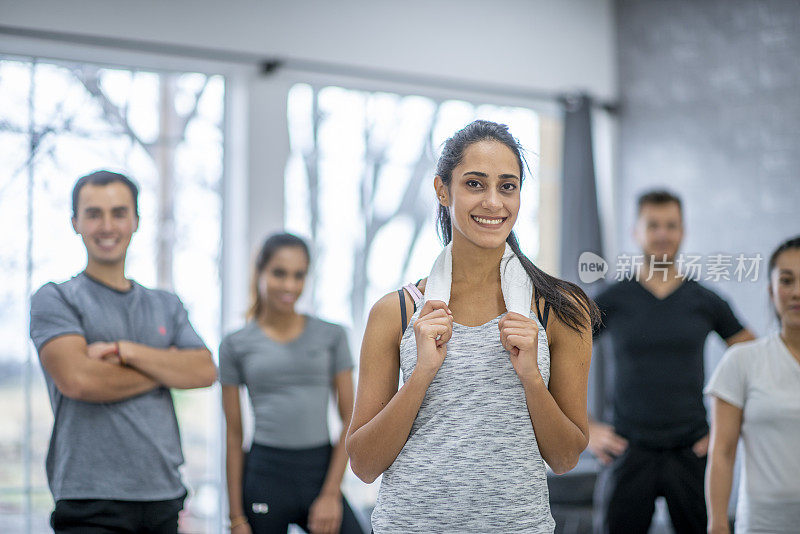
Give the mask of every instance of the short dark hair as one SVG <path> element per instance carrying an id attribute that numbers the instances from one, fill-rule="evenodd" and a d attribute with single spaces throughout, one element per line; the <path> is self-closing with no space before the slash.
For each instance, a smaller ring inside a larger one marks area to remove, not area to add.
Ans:
<path id="1" fill-rule="evenodd" d="M 73 218 L 77 218 L 78 212 L 78 203 L 80 190 L 86 185 L 93 185 L 104 186 L 116 182 L 122 183 L 129 188 L 133 199 L 134 213 L 138 218 L 138 195 L 139 191 L 138 187 L 131 179 L 124 175 L 106 170 L 99 170 L 82 177 L 77 180 L 72 192 L 72 206 Z"/>
<path id="2" fill-rule="evenodd" d="M 642 209 L 646 205 L 662 205 L 670 203 L 676 203 L 682 216 L 682 202 L 679 196 L 667 190 L 653 190 L 645 192 L 638 197 L 637 204 L 637 215 L 641 214 Z"/>

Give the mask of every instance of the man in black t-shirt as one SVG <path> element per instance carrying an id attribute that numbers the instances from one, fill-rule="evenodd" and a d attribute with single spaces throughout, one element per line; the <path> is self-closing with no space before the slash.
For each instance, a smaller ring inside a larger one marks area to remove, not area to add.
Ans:
<path id="1" fill-rule="evenodd" d="M 640 271 L 627 280 L 613 284 L 594 299 L 602 313 L 603 324 L 596 336 L 606 331 L 611 335 L 614 363 L 613 426 L 591 421 L 589 449 L 605 466 L 599 477 L 595 492 L 598 532 L 635 534 L 648 532 L 657 496 L 665 497 L 673 525 L 678 533 L 707 531 L 703 486 L 708 439 L 708 427 L 702 393 L 704 378 L 703 350 L 707 335 L 714 330 L 728 345 L 752 339 L 753 335 L 741 325 L 726 302 L 712 291 L 678 273 L 675 261 L 683 236 L 681 202 L 677 196 L 665 191 L 653 191 L 639 197 L 635 236 L 645 258 Z"/>

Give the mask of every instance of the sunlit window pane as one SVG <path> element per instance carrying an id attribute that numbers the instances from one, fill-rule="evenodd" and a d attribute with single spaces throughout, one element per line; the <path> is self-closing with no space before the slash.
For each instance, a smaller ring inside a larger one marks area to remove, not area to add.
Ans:
<path id="1" fill-rule="evenodd" d="M 438 101 L 420 96 L 350 90 L 342 87 L 315 87 L 299 83 L 289 90 L 287 105 L 291 151 L 285 173 L 285 225 L 288 231 L 310 238 L 314 248 L 314 264 L 304 300 L 317 315 L 351 327 L 352 350 L 357 353 L 368 308 L 384 294 L 426 276 L 441 248 L 435 225 L 436 206 L 433 185 L 435 160 L 446 138 L 478 117 L 506 124 L 523 145 L 532 177 L 538 175 L 539 119 L 532 109 L 474 104 L 457 100 Z M 522 189 L 522 206 L 516 227 L 522 248 L 535 261 L 539 246 L 537 218 L 539 196 L 538 181 L 530 180 Z M 363 510 L 374 504 L 376 485 L 367 488 L 348 473 L 344 486 L 352 502 Z"/>
<path id="2" fill-rule="evenodd" d="M 81 271 L 86 261 L 84 248 L 71 226 L 71 190 L 77 177 L 103 167 L 130 175 L 140 185 L 140 224 L 128 254 L 126 275 L 146 286 L 172 289 L 182 298 L 195 327 L 211 349 L 218 344 L 220 321 L 219 255 L 221 234 L 221 189 L 225 84 L 223 77 L 194 73 L 163 73 L 25 58 L 0 58 L 0 223 L 6 230 L 0 234 L 0 336 L 0 401 L 5 408 L 0 414 L 0 524 L 21 531 L 29 520 L 34 532 L 50 532 L 46 522 L 53 505 L 46 483 L 44 464 L 53 418 L 38 361 L 27 336 L 29 294 L 48 280 L 63 281 Z M 216 388 L 174 394 L 186 460 L 183 477 L 191 492 L 181 522 L 186 531 L 212 531 L 220 526 L 219 403 Z"/>

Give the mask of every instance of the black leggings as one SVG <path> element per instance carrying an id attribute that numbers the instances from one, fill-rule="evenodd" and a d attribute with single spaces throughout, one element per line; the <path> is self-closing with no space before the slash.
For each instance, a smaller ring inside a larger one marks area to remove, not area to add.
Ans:
<path id="1" fill-rule="evenodd" d="M 243 496 L 245 513 L 254 534 L 286 534 L 289 524 L 295 524 L 308 532 L 307 522 L 310 506 L 320 493 L 327 471 L 332 450 L 330 445 L 307 449 L 285 449 L 253 444 L 247 457 L 243 479 Z M 342 497 L 343 513 L 342 524 L 340 530 L 340 534 L 364 534 L 362 529 L 346 499 Z"/>

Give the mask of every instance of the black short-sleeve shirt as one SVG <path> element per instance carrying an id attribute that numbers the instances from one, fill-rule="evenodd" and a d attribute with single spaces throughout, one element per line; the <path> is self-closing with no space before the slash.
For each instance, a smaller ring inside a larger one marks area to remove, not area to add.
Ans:
<path id="1" fill-rule="evenodd" d="M 703 355 L 706 338 L 714 330 L 725 340 L 743 329 L 727 302 L 712 291 L 689 279 L 663 299 L 659 299 L 635 280 L 625 280 L 612 285 L 594 299 L 601 311 L 603 324 L 595 336 L 607 331 L 611 335 L 614 361 L 613 423 L 617 432 L 635 444 L 656 448 L 688 447 L 708 431 L 705 407 L 703 403 L 704 365 Z"/>

